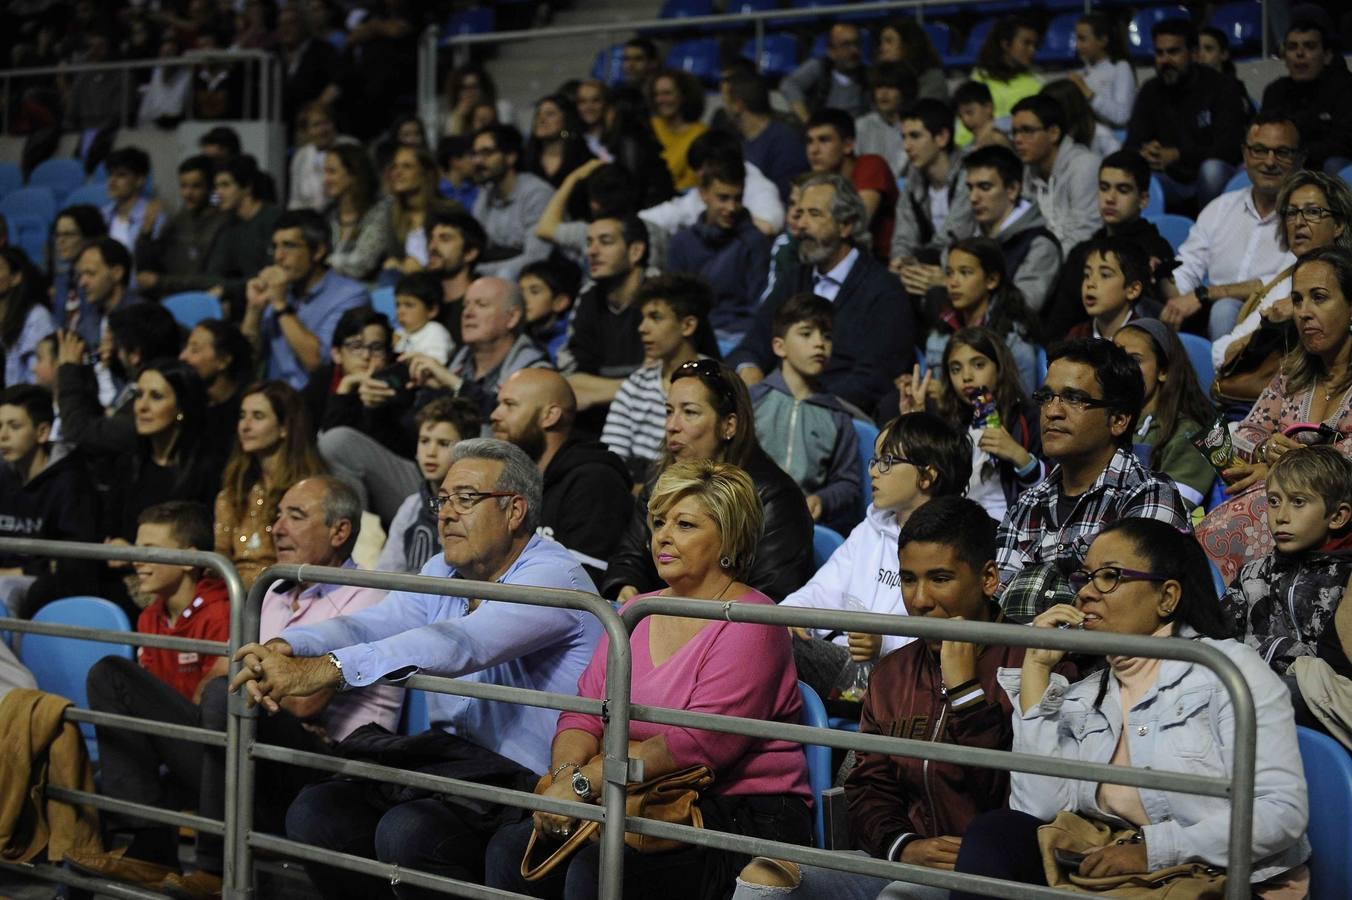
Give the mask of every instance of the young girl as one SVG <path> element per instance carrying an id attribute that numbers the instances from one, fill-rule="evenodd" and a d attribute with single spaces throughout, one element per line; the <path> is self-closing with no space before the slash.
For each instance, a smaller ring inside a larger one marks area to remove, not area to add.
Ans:
<path id="1" fill-rule="evenodd" d="M 1014 360 L 1001 337 L 989 328 L 963 328 L 949 339 L 935 377 L 927 373 L 919 390 L 901 390 L 903 409 L 927 406 L 951 426 L 968 431 L 974 460 L 965 496 L 981 504 L 991 517 L 1000 520 L 1022 491 L 1038 482 L 1043 474 L 1039 455 L 1041 450 L 1036 407 L 1031 404 L 1018 379 L 1006 376 L 1014 369 Z"/>
<path id="2" fill-rule="evenodd" d="M 23 250 L 16 246 L 0 247 L 0 347 L 4 355 L 4 384 L 8 386 L 33 381 L 32 365 L 37 353 L 37 344 L 56 329 L 54 320 L 45 303 L 46 298 L 42 276 Z"/>
<path id="3" fill-rule="evenodd" d="M 1173 478 L 1184 500 L 1192 507 L 1200 506 L 1216 477 L 1213 468 L 1188 440 L 1214 417 L 1214 410 L 1199 385 L 1195 372 L 1175 331 L 1156 318 L 1133 319 L 1118 331 L 1112 340 L 1138 363 L 1145 383 L 1145 397 L 1134 439 L 1134 449 L 1143 466 Z"/>
<path id="4" fill-rule="evenodd" d="M 979 51 L 971 79 L 986 85 L 992 94 L 996 128 L 1008 132 L 1012 108 L 1019 100 L 1039 92 L 1042 86 L 1041 79 L 1031 70 L 1039 41 L 1039 31 L 1030 21 L 1016 16 L 1001 18 L 988 34 Z M 959 127 L 955 140 L 957 146 L 965 146 L 972 141 L 972 134 L 964 127 Z"/>
<path id="5" fill-rule="evenodd" d="M 1120 29 L 1115 27 L 1110 17 L 1102 13 L 1090 13 L 1080 18 L 1075 27 L 1075 45 L 1077 54 L 1084 65 L 1083 71 L 1068 74 L 1067 78 L 1075 84 L 1088 102 L 1097 120 L 1113 130 L 1125 128 L 1129 120 L 1137 89 L 1134 72 L 1126 57 L 1126 48 Z"/>
<path id="6" fill-rule="evenodd" d="M 1035 318 L 1028 311 L 1023 295 L 1007 276 L 1003 252 L 995 241 L 981 236 L 958 241 L 950 248 L 945 266 L 946 287 L 935 291 L 931 297 L 939 311 L 936 324 L 927 337 L 925 348 L 926 366 L 932 369 L 940 366 L 951 334 L 963 328 L 984 327 L 993 331 L 1008 348 L 1025 392 L 1031 392 L 1035 388 L 1036 352 L 1032 342 L 1036 328 Z"/>

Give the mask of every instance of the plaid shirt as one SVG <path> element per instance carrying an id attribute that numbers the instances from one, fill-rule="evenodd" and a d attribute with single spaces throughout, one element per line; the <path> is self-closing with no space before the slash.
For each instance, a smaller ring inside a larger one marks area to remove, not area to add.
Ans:
<path id="1" fill-rule="evenodd" d="M 1067 601 L 1068 583 L 1065 577 L 1082 562 L 1093 539 L 1103 527 L 1123 518 L 1151 518 L 1166 522 L 1190 534 L 1189 518 L 1173 480 L 1153 474 L 1142 467 L 1130 449 L 1119 448 L 1091 488 L 1079 498 L 1066 522 L 1057 523 L 1057 505 L 1060 498 L 1061 472 L 1057 466 L 1042 483 L 1022 494 L 1001 523 L 997 533 L 997 562 L 1004 591 L 1000 601 L 1007 617 L 1028 620 L 1055 603 Z"/>

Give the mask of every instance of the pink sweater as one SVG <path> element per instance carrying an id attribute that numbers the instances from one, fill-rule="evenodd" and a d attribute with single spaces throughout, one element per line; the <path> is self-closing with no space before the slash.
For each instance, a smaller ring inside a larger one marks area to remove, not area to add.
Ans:
<path id="1" fill-rule="evenodd" d="M 662 665 L 654 667 L 649 650 L 649 617 L 641 621 L 632 635 L 632 700 L 636 704 L 799 724 L 802 707 L 788 630 L 782 627 L 712 621 Z M 732 795 L 792 794 L 811 800 L 802 746 L 785 740 L 765 740 L 730 734 L 633 721 L 630 738 L 639 742 L 664 733 L 670 753 L 680 767 L 705 763 L 715 771 L 712 793 Z M 604 698 L 608 640 L 603 636 L 578 683 L 580 697 Z M 558 731 L 577 729 L 602 738 L 602 726 L 598 717 L 565 711 L 559 718 Z M 735 599 L 744 603 L 773 604 L 769 598 L 755 590 Z"/>

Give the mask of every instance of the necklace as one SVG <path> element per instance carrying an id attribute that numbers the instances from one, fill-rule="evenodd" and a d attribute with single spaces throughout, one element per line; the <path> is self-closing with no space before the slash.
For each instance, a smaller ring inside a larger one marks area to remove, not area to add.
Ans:
<path id="1" fill-rule="evenodd" d="M 1333 394 L 1333 387 L 1335 380 L 1331 372 L 1324 377 L 1324 400 L 1326 404 L 1332 401 Z M 1344 378 L 1347 372 L 1344 371 Z"/>
<path id="2" fill-rule="evenodd" d="M 716 601 L 721 600 L 726 593 L 735 581 L 736 580 L 730 578 L 729 581 L 719 593 L 712 599 Z"/>

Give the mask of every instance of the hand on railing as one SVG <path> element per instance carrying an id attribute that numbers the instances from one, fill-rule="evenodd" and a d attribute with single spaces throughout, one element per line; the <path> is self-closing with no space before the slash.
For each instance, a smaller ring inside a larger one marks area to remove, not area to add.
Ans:
<path id="1" fill-rule="evenodd" d="M 240 648 L 233 657 L 243 665 L 229 686 L 232 692 L 245 691 L 248 707 L 261 706 L 271 715 L 281 710 L 281 702 L 290 697 L 307 697 L 327 689 L 335 689 L 341 686 L 342 674 L 328 656 L 310 657 L 293 657 L 290 645 L 283 641 L 271 641 L 266 645 L 251 643 Z"/>

